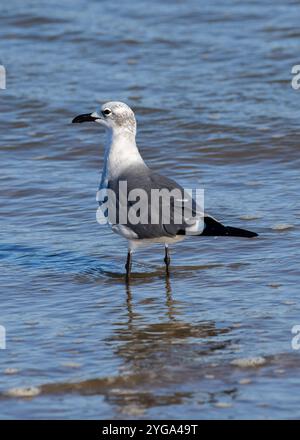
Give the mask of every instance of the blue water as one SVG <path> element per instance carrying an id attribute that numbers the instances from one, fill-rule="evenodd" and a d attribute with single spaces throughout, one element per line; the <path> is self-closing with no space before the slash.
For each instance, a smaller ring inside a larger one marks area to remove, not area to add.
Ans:
<path id="1" fill-rule="evenodd" d="M 291 348 L 292 327 L 300 323 L 299 290 L 299 187 L 299 150 L 300 92 L 291 88 L 291 67 L 299 62 L 299 3 L 295 1 L 216 1 L 212 4 L 196 0 L 168 2 L 134 0 L 130 2 L 69 0 L 48 2 L 12 0 L 1 7 L 0 62 L 7 70 L 7 90 L 0 90 L 1 212 L 0 276 L 1 296 L 0 324 L 6 327 L 6 350 L 0 350 L 0 418 L 204 418 L 300 418 L 299 373 L 300 352 Z M 103 162 L 104 135 L 100 127 L 90 124 L 72 125 L 70 121 L 76 114 L 91 112 L 108 99 L 126 101 L 135 111 L 138 123 L 138 144 L 145 160 L 153 169 L 174 178 L 184 186 L 204 186 L 206 210 L 227 224 L 258 231 L 259 239 L 192 238 L 171 247 L 172 266 L 170 280 L 165 277 L 162 246 L 156 245 L 135 253 L 130 287 L 124 281 L 125 241 L 97 223 L 95 195 Z M 263 357 L 261 365 L 244 368 L 232 364 L 236 359 Z M 24 389 L 29 388 L 34 396 L 24 398 Z M 16 388 L 23 397 L 15 397 Z"/>

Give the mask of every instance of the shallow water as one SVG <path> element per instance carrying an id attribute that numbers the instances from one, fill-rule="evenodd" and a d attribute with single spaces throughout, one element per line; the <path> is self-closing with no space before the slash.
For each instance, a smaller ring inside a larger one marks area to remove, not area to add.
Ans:
<path id="1" fill-rule="evenodd" d="M 0 90 L 1 212 L 1 307 L 0 322 L 7 330 L 7 350 L 0 350 L 0 417 L 10 418 L 300 418 L 299 373 L 299 352 L 291 349 L 291 326 L 300 324 L 299 289 L 299 120 L 299 93 L 291 88 L 291 67 L 299 62 L 299 3 L 291 0 L 283 4 L 266 0 L 208 4 L 204 1 L 148 2 L 86 2 L 82 0 L 42 2 L 12 0 L 1 8 L 0 61 L 7 69 L 7 90 Z M 177 179 L 183 186 L 204 186 L 206 210 L 228 224 L 258 231 L 259 239 L 191 238 L 172 247 L 171 280 L 165 279 L 162 247 L 157 245 L 135 253 L 131 286 L 124 284 L 125 241 L 95 221 L 96 204 L 95 195 L 102 166 L 104 136 L 100 128 L 92 125 L 71 126 L 72 116 L 91 111 L 107 100 L 124 100 L 135 109 L 138 121 L 138 142 L 143 155 L 152 168 Z M 262 362 L 248 368 L 231 364 L 238 358 L 264 357 Z M 16 397 L 14 388 L 29 388 L 34 397 Z"/>

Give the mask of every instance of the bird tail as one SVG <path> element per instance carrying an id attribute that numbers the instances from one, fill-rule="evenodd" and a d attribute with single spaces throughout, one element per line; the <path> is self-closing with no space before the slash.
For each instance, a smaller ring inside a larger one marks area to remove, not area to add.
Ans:
<path id="1" fill-rule="evenodd" d="M 225 226 L 213 218 L 205 215 L 204 219 L 205 227 L 203 231 L 200 235 L 205 236 L 224 236 L 241 237 L 252 238 L 258 236 L 258 234 L 244 229 L 229 226 Z"/>

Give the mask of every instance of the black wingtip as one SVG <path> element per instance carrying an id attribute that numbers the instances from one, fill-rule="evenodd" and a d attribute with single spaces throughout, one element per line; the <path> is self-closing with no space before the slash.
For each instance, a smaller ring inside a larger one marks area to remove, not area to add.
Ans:
<path id="1" fill-rule="evenodd" d="M 249 238 L 253 238 L 258 236 L 258 234 L 254 232 L 247 230 L 244 229 L 227 226 L 226 228 L 227 234 L 225 235 L 232 236 Z"/>
<path id="2" fill-rule="evenodd" d="M 203 233 L 200 235 L 207 236 L 227 236 L 238 237 L 253 238 L 258 236 L 258 234 L 254 232 L 239 228 L 229 226 L 225 226 L 213 218 L 208 216 L 204 216 L 205 227 Z"/>

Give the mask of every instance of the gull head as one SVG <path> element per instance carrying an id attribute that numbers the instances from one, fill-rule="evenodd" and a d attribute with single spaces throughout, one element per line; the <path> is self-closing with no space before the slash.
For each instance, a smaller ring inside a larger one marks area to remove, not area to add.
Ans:
<path id="1" fill-rule="evenodd" d="M 135 118 L 134 113 L 128 105 L 124 103 L 115 101 L 111 101 L 103 104 L 99 112 L 95 112 L 86 114 L 82 114 L 75 117 L 72 121 L 72 123 L 93 122 L 98 123 L 104 127 L 107 131 L 116 133 L 120 132 L 125 133 L 129 133 L 135 135 L 136 131 L 136 122 Z"/>

